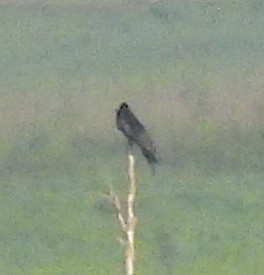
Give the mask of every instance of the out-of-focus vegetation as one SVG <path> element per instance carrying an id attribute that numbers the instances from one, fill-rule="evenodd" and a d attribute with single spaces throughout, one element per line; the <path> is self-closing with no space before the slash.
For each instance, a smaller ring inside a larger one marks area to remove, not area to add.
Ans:
<path id="1" fill-rule="evenodd" d="M 264 274 L 263 209 L 264 124 L 264 31 L 264 4 L 262 0 L 242 1 L 101 1 L 57 1 L 0 1 L 0 161 L 1 179 L 0 183 L 1 215 L 0 234 L 0 274 L 122 274 L 123 250 L 116 241 L 119 231 L 112 208 L 103 200 L 101 194 L 108 192 L 111 185 L 122 194 L 126 191 L 126 152 L 124 138 L 115 130 L 114 111 L 121 101 L 126 100 L 146 125 L 157 145 L 161 162 L 154 178 L 140 154 L 136 153 L 138 166 L 138 196 L 137 211 L 139 218 L 137 241 L 138 257 L 138 274 Z"/>

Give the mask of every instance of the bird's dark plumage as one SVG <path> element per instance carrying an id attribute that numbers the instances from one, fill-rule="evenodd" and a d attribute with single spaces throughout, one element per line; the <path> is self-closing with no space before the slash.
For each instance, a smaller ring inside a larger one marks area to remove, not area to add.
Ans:
<path id="1" fill-rule="evenodd" d="M 120 106 L 118 110 L 116 110 L 116 119 L 117 129 L 123 133 L 128 140 L 130 146 L 137 144 L 140 148 L 144 156 L 150 164 L 157 163 L 156 154 L 156 150 L 150 137 L 146 131 L 145 128 L 132 112 L 127 104 L 128 103 L 123 102 Z"/>

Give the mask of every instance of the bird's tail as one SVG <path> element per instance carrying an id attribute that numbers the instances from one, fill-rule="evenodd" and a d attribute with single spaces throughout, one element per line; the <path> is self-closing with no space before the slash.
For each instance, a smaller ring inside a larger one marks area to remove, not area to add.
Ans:
<path id="1" fill-rule="evenodd" d="M 148 162 L 151 168 L 153 174 L 155 174 L 157 165 L 158 163 L 158 161 L 156 157 L 156 151 L 154 151 L 146 149 L 142 149 L 142 154 L 144 155 Z"/>
<path id="2" fill-rule="evenodd" d="M 142 153 L 145 157 L 147 160 L 149 164 L 155 164 L 157 163 L 157 159 L 155 153 L 156 153 L 155 151 L 144 148 L 142 148 Z"/>

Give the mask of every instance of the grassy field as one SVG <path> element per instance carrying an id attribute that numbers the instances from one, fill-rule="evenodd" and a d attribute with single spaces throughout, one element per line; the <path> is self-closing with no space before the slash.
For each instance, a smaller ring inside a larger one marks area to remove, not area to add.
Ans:
<path id="1" fill-rule="evenodd" d="M 123 197 L 127 186 L 125 140 L 115 128 L 115 109 L 121 101 L 127 101 L 146 125 L 157 145 L 160 163 L 154 177 L 140 153 L 136 150 L 138 186 L 136 212 L 139 219 L 137 235 L 137 274 L 264 274 L 264 221 L 263 217 L 264 205 L 264 34 L 264 4 L 262 0 L 179 1 L 92 1 L 63 0 L 49 1 L 15 1 L 0 1 L 0 127 L 0 201 L 0 274 L 123 274 L 123 251 L 116 239 L 121 235 L 113 210 L 102 196 L 112 186 Z"/>

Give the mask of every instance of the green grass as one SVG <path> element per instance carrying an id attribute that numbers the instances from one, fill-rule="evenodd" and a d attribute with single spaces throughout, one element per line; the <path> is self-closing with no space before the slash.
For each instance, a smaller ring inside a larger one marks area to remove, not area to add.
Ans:
<path id="1" fill-rule="evenodd" d="M 263 243 L 263 223 L 262 219 L 263 201 L 263 174 L 244 174 L 228 176 L 210 177 L 197 174 L 176 173 L 172 170 L 160 171 L 154 179 L 139 169 L 138 196 L 136 212 L 139 218 L 137 239 L 138 267 L 139 274 L 150 274 L 156 271 L 160 274 L 223 274 L 261 274 L 264 267 L 262 263 Z M 21 274 L 70 274 L 74 273 L 105 274 L 122 274 L 122 250 L 115 238 L 121 235 L 113 211 L 103 199 L 100 193 L 107 192 L 107 185 L 112 183 L 117 190 L 125 190 L 125 176 L 111 175 L 115 179 L 119 179 L 119 183 L 114 183 L 107 173 L 101 174 L 99 170 L 92 175 L 81 178 L 64 174 L 57 178 L 23 178 L 10 181 L 1 181 L 1 199 L 3 207 L 1 211 L 1 272 L 7 274 L 17 272 Z"/>
<path id="2" fill-rule="evenodd" d="M 263 217 L 264 112 L 263 83 L 264 66 L 263 1 L 166 1 L 137 3 L 120 5 L 120 1 L 50 1 L 34 4 L 29 1 L 8 3 L 0 2 L 0 83 L 0 153 L 0 201 L 0 274 L 123 274 L 123 249 L 115 239 L 121 235 L 113 208 L 104 200 L 102 194 L 108 193 L 111 186 L 123 197 L 127 186 L 125 142 L 115 128 L 114 109 L 125 99 L 148 127 L 157 145 L 161 162 L 154 177 L 140 153 L 136 151 L 137 163 L 138 191 L 136 210 L 139 220 L 137 235 L 137 273 L 143 274 L 263 274 L 264 239 L 262 235 L 264 227 Z"/>

